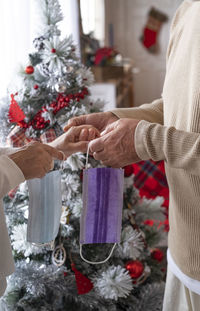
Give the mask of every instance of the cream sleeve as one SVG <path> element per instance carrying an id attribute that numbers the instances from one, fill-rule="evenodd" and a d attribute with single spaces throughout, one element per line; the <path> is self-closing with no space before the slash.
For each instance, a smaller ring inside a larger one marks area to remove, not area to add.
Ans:
<path id="1" fill-rule="evenodd" d="M 198 133 L 188 132 L 175 129 L 177 128 L 163 126 L 159 124 L 154 123 L 150 123 L 146 121 L 140 121 L 136 127 L 135 136 L 135 144 L 136 152 L 142 160 L 153 159 L 154 161 L 165 160 L 168 165 L 175 168 L 187 170 L 190 173 L 196 175 L 200 175 L 200 134 Z"/>
<path id="2" fill-rule="evenodd" d="M 6 155 L 11 153 L 15 150 L 11 148 L 0 148 L 0 198 L 3 198 L 9 191 L 17 186 L 21 183 L 25 181 L 24 175 L 17 165 Z"/>
<path id="3" fill-rule="evenodd" d="M 142 106 L 130 108 L 120 108 L 110 111 L 114 114 L 119 118 L 131 118 L 139 120 L 145 120 L 149 122 L 163 124 L 163 99 L 161 98 L 156 100 L 149 104 L 143 104 Z"/>

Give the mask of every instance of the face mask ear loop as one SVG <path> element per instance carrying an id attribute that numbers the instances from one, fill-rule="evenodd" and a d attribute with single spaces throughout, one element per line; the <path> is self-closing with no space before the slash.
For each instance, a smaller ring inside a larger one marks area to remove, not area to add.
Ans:
<path id="1" fill-rule="evenodd" d="M 89 261 L 83 257 L 82 252 L 82 244 L 80 244 L 80 256 L 86 263 L 94 265 L 106 263 L 110 258 L 112 255 L 115 248 L 117 244 L 116 242 L 113 246 L 109 255 L 105 260 L 99 262 L 95 262 Z"/>
<path id="2" fill-rule="evenodd" d="M 88 145 L 86 157 L 86 163 L 85 168 L 87 171 L 88 167 L 88 164 L 89 156 L 90 142 Z"/>

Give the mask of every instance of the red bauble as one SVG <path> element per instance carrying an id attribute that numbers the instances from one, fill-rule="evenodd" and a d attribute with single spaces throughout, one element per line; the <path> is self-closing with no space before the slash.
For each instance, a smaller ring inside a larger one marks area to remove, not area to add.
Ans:
<path id="1" fill-rule="evenodd" d="M 125 266 L 126 270 L 128 270 L 131 277 L 132 278 L 136 279 L 140 277 L 144 271 L 144 265 L 138 260 L 134 260 L 136 261 L 131 261 L 127 262 Z"/>
<path id="2" fill-rule="evenodd" d="M 134 170 L 133 165 L 128 165 L 124 167 L 124 176 L 126 177 L 130 177 L 134 172 Z"/>
<path id="3" fill-rule="evenodd" d="M 32 66 L 27 66 L 25 70 L 26 73 L 28 74 L 32 74 L 34 71 L 34 67 Z"/>
<path id="4" fill-rule="evenodd" d="M 56 53 L 56 49 L 54 48 L 52 48 L 51 51 L 52 53 Z"/>
<path id="5" fill-rule="evenodd" d="M 158 261 L 159 262 L 161 262 L 162 261 L 164 257 L 164 253 L 162 252 L 163 251 L 157 248 L 156 248 L 152 250 L 151 253 L 152 258 Z"/>
<path id="6" fill-rule="evenodd" d="M 40 87 L 36 84 L 34 86 L 35 91 L 36 90 Z"/>

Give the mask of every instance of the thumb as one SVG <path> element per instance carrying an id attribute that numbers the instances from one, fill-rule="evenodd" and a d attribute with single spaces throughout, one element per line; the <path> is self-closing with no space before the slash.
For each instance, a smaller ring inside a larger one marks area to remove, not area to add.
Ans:
<path id="1" fill-rule="evenodd" d="M 116 126 L 114 121 L 113 123 L 109 124 L 105 129 L 105 130 L 101 132 L 100 136 L 103 136 L 114 130 Z"/>
<path id="2" fill-rule="evenodd" d="M 64 131 L 66 132 L 73 126 L 78 126 L 86 124 L 86 116 L 84 115 L 80 115 L 82 116 L 75 117 L 69 120 L 68 121 L 67 125 L 64 127 Z"/>

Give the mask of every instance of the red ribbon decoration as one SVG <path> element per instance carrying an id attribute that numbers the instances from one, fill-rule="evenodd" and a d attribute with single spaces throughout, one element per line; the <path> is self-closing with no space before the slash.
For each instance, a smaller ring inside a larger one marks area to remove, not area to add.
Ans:
<path id="1" fill-rule="evenodd" d="M 71 267 L 75 274 L 76 281 L 78 293 L 80 295 L 85 294 L 89 292 L 93 289 L 93 283 L 85 276 L 79 271 L 76 268 L 74 262 L 73 264 L 72 262 Z"/>

